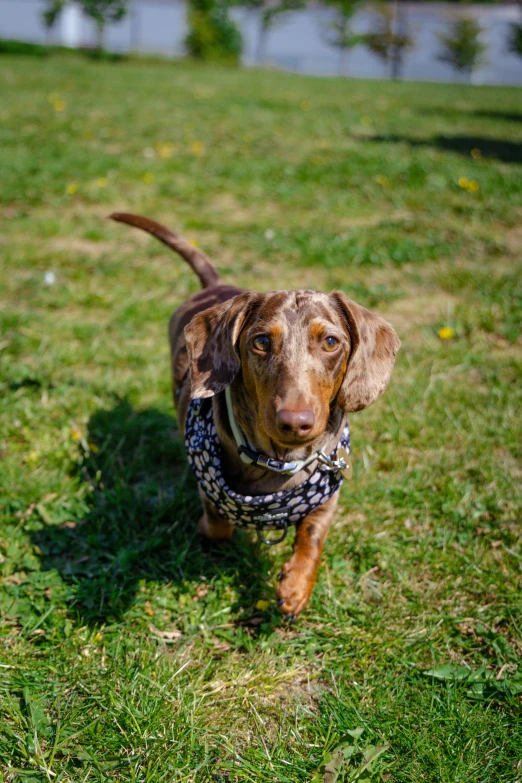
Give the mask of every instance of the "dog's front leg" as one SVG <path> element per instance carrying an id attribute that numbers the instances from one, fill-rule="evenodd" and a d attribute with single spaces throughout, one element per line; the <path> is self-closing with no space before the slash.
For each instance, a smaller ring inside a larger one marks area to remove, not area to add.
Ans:
<path id="1" fill-rule="evenodd" d="M 282 567 L 282 576 L 278 586 L 277 593 L 281 610 L 285 615 L 285 619 L 294 620 L 307 604 L 316 581 L 321 554 L 326 538 L 337 505 L 338 491 L 328 501 L 312 512 L 297 526 L 295 538 L 293 555 Z"/>
<path id="2" fill-rule="evenodd" d="M 208 499 L 202 490 L 198 487 L 204 511 L 198 523 L 200 533 L 215 542 L 225 541 L 231 538 L 234 530 L 234 525 L 224 518 L 220 516 L 216 508 Z"/>

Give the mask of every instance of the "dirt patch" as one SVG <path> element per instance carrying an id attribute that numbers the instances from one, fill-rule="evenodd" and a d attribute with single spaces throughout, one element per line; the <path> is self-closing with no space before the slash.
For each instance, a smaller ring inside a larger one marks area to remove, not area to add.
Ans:
<path id="1" fill-rule="evenodd" d="M 505 244 L 510 253 L 514 254 L 519 255 L 522 249 L 522 225 L 518 225 L 506 231 L 503 237 Z"/>
<path id="2" fill-rule="evenodd" d="M 76 253 L 93 257 L 98 257 L 104 253 L 113 252 L 111 253 L 121 252 L 121 243 L 117 241 L 96 241 L 74 237 L 67 236 L 49 240 L 47 244 L 50 248 L 57 251 Z M 132 249 L 132 244 L 128 246 Z"/>
<path id="3" fill-rule="evenodd" d="M 455 307 L 458 302 L 458 298 L 448 293 L 435 292 L 429 293 L 424 292 L 408 296 L 390 304 L 379 308 L 380 314 L 389 319 L 400 335 L 411 335 L 420 327 L 428 326 L 447 319 L 448 311 L 453 312 Z"/>
<path id="4" fill-rule="evenodd" d="M 337 227 L 343 229 L 365 227 L 374 227 L 384 223 L 401 223 L 413 220 L 415 215 L 404 210 L 399 210 L 391 213 L 374 213 L 370 215 L 364 215 L 356 217 L 336 218 L 336 223 Z"/>

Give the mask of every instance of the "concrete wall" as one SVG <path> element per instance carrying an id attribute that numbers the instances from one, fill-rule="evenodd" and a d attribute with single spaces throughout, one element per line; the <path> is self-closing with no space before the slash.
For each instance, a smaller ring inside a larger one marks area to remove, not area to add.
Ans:
<path id="1" fill-rule="evenodd" d="M 318 75 L 337 75 L 339 68 L 338 53 L 326 44 L 325 36 L 333 14 L 330 10 L 316 7 L 287 15 L 270 34 L 266 48 L 266 59 L 268 63 L 280 68 Z M 131 0 L 129 14 L 122 22 L 108 26 L 106 44 L 113 51 L 138 50 L 145 53 L 159 53 L 171 56 L 183 55 L 183 41 L 187 31 L 184 0 Z M 415 40 L 415 47 L 405 58 L 404 79 L 452 81 L 459 78 L 448 65 L 436 60 L 440 46 L 437 33 L 444 30 L 455 11 L 455 6 L 442 3 L 419 4 L 411 3 L 406 5 L 410 28 Z M 522 16 L 516 4 L 489 6 L 467 6 L 467 12 L 473 14 L 484 28 L 484 41 L 488 44 L 487 63 L 474 74 L 473 83 L 522 85 L 522 59 L 508 52 L 506 42 L 510 22 L 518 20 Z M 46 5 L 46 0 L 0 0 L 0 37 L 42 42 L 46 40 L 47 34 L 40 17 Z M 50 35 L 54 41 L 68 45 L 94 46 L 95 41 L 94 25 L 80 13 L 79 8 L 70 7 Z M 387 76 L 385 66 L 364 47 L 358 47 L 349 56 L 346 70 L 350 76 L 380 78 Z M 256 12 L 238 8 L 232 11 L 242 30 L 245 42 L 244 61 L 247 66 L 253 64 L 258 41 L 258 20 Z M 370 28 L 372 14 L 365 10 L 357 16 L 355 27 L 362 32 Z"/>

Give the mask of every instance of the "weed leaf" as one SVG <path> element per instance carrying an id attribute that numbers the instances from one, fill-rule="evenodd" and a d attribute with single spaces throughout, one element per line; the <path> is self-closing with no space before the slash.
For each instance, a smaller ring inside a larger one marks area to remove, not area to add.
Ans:
<path id="1" fill-rule="evenodd" d="M 349 742 L 342 742 L 326 754 L 319 770 L 312 779 L 312 783 L 335 783 L 337 780 L 342 769 L 344 762 L 349 760 L 352 756 L 356 747 L 347 743 Z"/>
<path id="2" fill-rule="evenodd" d="M 453 664 L 446 664 L 439 667 L 426 670 L 421 674 L 435 679 L 452 683 L 460 682 L 469 686 L 465 693 L 471 699 L 480 700 L 491 698 L 502 698 L 508 696 L 516 696 L 522 692 L 522 673 L 518 671 L 512 674 L 496 677 L 494 672 L 487 670 L 484 665 L 475 670 L 470 669 L 466 667 Z"/>

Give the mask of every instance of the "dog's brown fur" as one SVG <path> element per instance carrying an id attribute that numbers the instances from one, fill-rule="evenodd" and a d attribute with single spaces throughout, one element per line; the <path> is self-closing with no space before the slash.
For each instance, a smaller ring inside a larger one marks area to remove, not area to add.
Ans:
<path id="1" fill-rule="evenodd" d="M 145 218 L 117 212 L 111 218 L 147 230 L 184 257 L 200 278 L 203 288 L 175 311 L 169 325 L 174 399 L 182 432 L 191 398 L 213 397 L 213 414 L 222 449 L 224 471 L 235 491 L 255 495 L 271 493 L 300 484 L 315 468 L 315 463 L 294 476 L 281 476 L 241 462 L 230 428 L 223 391 L 230 384 L 234 410 L 241 429 L 260 452 L 285 460 L 302 459 L 319 449 L 330 453 L 340 437 L 345 413 L 361 410 L 374 402 L 386 388 L 400 343 L 391 325 L 337 291 L 329 295 L 309 290 L 279 291 L 262 294 L 222 284 L 216 269 L 200 250 L 159 224 Z M 284 564 L 277 592 L 281 609 L 287 616 L 295 618 L 307 603 L 315 583 L 322 549 L 337 503 L 338 493 L 304 519 L 297 527 L 292 557 Z M 233 525 L 221 516 L 200 489 L 204 512 L 199 523 L 200 531 L 213 540 L 226 540 L 232 535 Z M 306 432 L 290 432 L 277 422 L 282 410 L 291 413 L 306 411 L 313 423 Z M 254 340 L 261 335 L 270 339 L 270 351 L 257 350 Z M 333 352 L 325 349 L 325 338 L 334 337 L 339 346 Z"/>

